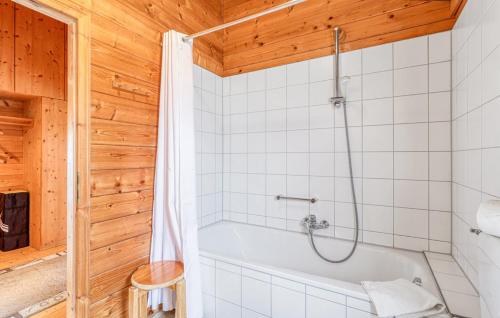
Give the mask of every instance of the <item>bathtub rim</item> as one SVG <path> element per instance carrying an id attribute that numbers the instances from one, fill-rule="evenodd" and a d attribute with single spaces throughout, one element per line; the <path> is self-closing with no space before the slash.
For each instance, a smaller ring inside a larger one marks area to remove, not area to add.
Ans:
<path id="1" fill-rule="evenodd" d="M 361 284 L 327 277 L 281 267 L 278 267 L 260 262 L 243 260 L 233 257 L 223 256 L 219 254 L 199 249 L 200 256 L 235 265 L 252 270 L 311 286 L 365 301 L 371 302 L 370 298 L 363 288 Z M 382 246 L 363 242 L 359 242 L 360 245 L 369 248 L 388 250 L 394 252 L 410 253 L 421 259 L 421 265 L 425 267 L 429 278 L 432 290 L 424 288 L 429 292 L 441 300 L 446 307 L 446 305 L 436 280 L 425 255 L 424 251 L 416 251 L 392 247 Z M 231 221 L 224 221 L 215 223 L 199 229 L 201 231 L 220 225 L 254 226 L 267 230 L 288 233 L 292 231 L 255 225 Z M 325 236 L 325 238 L 346 242 L 349 241 L 339 238 Z M 302 234 L 307 237 L 306 233 L 292 232 L 293 234 Z M 409 255 L 402 255 L 403 257 L 411 259 Z M 417 263 L 417 260 L 413 259 L 411 260 Z"/>
<path id="2" fill-rule="evenodd" d="M 262 273 L 278 277 L 299 283 L 319 288 L 336 293 L 367 301 L 370 301 L 370 299 L 360 284 L 357 284 L 349 282 L 301 272 L 284 268 L 280 268 L 270 265 L 254 262 L 243 261 L 234 258 L 226 257 L 204 251 L 200 251 L 200 256 L 235 265 Z"/>

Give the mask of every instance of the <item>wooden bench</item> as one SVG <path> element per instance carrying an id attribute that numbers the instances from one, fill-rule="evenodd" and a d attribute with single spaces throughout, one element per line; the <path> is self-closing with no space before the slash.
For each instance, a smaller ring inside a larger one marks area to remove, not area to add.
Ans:
<path id="1" fill-rule="evenodd" d="M 186 308 L 184 270 L 183 263 L 174 261 L 161 261 L 141 266 L 132 274 L 131 281 L 132 286 L 129 289 L 129 318 L 143 318 L 148 317 L 148 292 L 156 289 L 165 288 L 170 288 L 176 292 L 176 303 L 175 318 L 186 318 Z"/>

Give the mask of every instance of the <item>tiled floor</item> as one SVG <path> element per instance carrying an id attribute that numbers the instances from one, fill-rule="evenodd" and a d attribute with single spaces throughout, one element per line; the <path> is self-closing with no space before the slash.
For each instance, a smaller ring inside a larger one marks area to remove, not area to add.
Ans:
<path id="1" fill-rule="evenodd" d="M 428 252 L 425 252 L 426 257 L 435 276 L 449 310 L 452 314 L 472 318 L 480 318 L 481 316 L 479 296 L 477 292 L 455 261 L 452 256 L 448 255 Z"/>

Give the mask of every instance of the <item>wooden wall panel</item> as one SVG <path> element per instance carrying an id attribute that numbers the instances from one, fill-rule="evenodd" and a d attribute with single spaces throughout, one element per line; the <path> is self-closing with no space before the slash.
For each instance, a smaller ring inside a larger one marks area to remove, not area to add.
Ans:
<path id="1" fill-rule="evenodd" d="M 92 196 L 115 194 L 127 192 L 131 192 L 148 189 L 152 189 L 153 185 L 154 172 L 154 168 L 144 168 L 142 169 L 126 169 L 104 170 L 93 170 L 91 174 L 91 192 Z"/>
<path id="2" fill-rule="evenodd" d="M 64 100 L 66 95 L 66 28 L 65 24 L 20 5 L 15 5 L 15 91 L 18 93 L 37 96 L 42 96 Z"/>
<path id="3" fill-rule="evenodd" d="M 25 101 L 21 100 L 17 100 L 6 98 L 0 98 L 0 114 L 4 116 L 6 116 L 23 117 L 24 113 L 25 103 Z"/>
<path id="4" fill-rule="evenodd" d="M 127 239 L 147 233 L 150 233 L 151 229 L 151 225 L 152 213 L 149 211 L 101 222 L 95 223 L 91 225 L 91 238 L 90 245 L 92 250 L 110 245 Z"/>
<path id="5" fill-rule="evenodd" d="M 152 62 L 145 59 L 139 58 L 130 59 L 128 54 L 105 45 L 97 40 L 93 40 L 92 43 L 92 50 L 93 64 L 105 68 L 113 70 L 117 70 L 121 73 L 136 79 L 154 84 L 159 83 L 160 79 L 160 65 Z"/>
<path id="6" fill-rule="evenodd" d="M 166 23 L 150 15 L 163 6 L 173 5 L 174 1 L 148 1 L 138 5 L 137 1 L 112 0 L 93 2 L 92 33 L 92 100 L 91 115 L 92 119 L 91 174 L 91 190 L 90 269 L 91 317 L 125 317 L 127 313 L 127 289 L 132 272 L 140 265 L 149 261 L 152 209 L 152 195 L 156 149 L 162 39 L 162 33 L 167 30 Z M 211 56 L 201 65 L 214 71 L 222 73 L 222 55 L 215 64 Z M 196 43 L 194 52 L 207 52 L 206 48 L 199 49 L 200 43 Z M 170 24 L 179 22 L 179 17 L 172 13 Z M 218 46 L 218 52 L 222 52 L 222 42 Z"/>
<path id="7" fill-rule="evenodd" d="M 92 156 L 91 159 L 91 169 L 95 170 L 104 169 L 122 169 L 145 168 L 155 168 L 155 161 L 156 149 L 153 147 L 123 146 L 97 145 L 93 145 L 91 151 Z"/>
<path id="8" fill-rule="evenodd" d="M 25 110 L 25 116 L 33 119 L 33 127 L 25 132 L 23 139 L 23 155 L 25 159 L 25 168 L 24 183 L 27 189 L 30 193 L 30 245 L 38 250 L 43 246 L 42 233 L 42 213 L 41 209 L 42 205 L 42 162 L 41 158 L 42 152 L 42 138 L 42 98 L 37 98 L 30 101 Z"/>
<path id="9" fill-rule="evenodd" d="M 43 248 L 53 247 L 66 244 L 67 214 L 67 121 L 68 114 L 67 111 L 67 102 L 63 100 L 52 99 L 48 98 L 42 98 L 42 117 L 43 115 L 42 130 L 42 171 L 41 177 L 42 179 L 42 209 L 43 213 L 42 228 L 42 239 Z"/>
<path id="10" fill-rule="evenodd" d="M 117 122 L 138 124 L 156 126 L 157 124 L 158 106 L 123 99 L 115 96 L 94 92 L 92 98 L 92 105 L 91 112 L 92 118 Z"/>
<path id="11" fill-rule="evenodd" d="M 110 0 L 106 1 L 93 1 L 93 10 L 97 14 L 93 15 L 92 36 L 104 43 L 111 44 L 118 48 L 136 56 L 159 64 L 161 60 L 161 40 L 163 32 L 172 29 L 189 34 L 222 23 L 222 3 L 217 0 L 208 5 L 208 0 L 198 1 L 184 1 L 181 6 L 175 1 L 119 0 Z M 222 34 L 213 34 L 203 39 L 195 40 L 193 53 L 194 59 L 197 64 L 218 74 L 222 74 Z"/>
<path id="12" fill-rule="evenodd" d="M 123 289 L 111 294 L 96 302 L 91 305 L 90 310 L 90 317 L 95 318 L 111 318 L 128 317 L 128 286 Z"/>
<path id="13" fill-rule="evenodd" d="M 4 133 L 0 135 L 0 191 L 9 191 L 23 189 L 25 188 L 23 181 L 24 175 L 23 152 L 23 146 L 22 137 L 23 133 L 22 129 L 18 128 L 2 127 L 0 124 L 0 131 Z"/>
<path id="14" fill-rule="evenodd" d="M 28 103 L 24 113 L 26 117 L 32 118 L 34 122 L 33 127 L 25 130 L 23 138 L 23 153 L 25 166 L 24 185 L 30 193 L 30 245 L 37 249 L 44 249 L 66 244 L 67 214 L 67 203 L 66 199 L 67 187 L 67 166 L 66 162 L 67 154 L 67 101 L 42 97 L 33 99 Z"/>
<path id="15" fill-rule="evenodd" d="M 450 10 L 450 1 L 414 0 L 389 0 L 385 1 L 373 0 L 311 0 L 285 10 L 227 29 L 224 33 L 224 75 L 227 76 L 327 55 L 334 53 L 332 27 L 339 25 L 343 30 L 341 41 L 341 50 L 344 51 L 366 47 L 451 29 L 456 19 Z M 257 12 L 285 1 L 268 2 L 257 0 L 244 1 L 234 0 L 224 0 L 224 20 L 230 21 L 245 15 Z"/>
<path id="16" fill-rule="evenodd" d="M 12 0 L 0 0 L 0 90 L 10 91 L 14 91 L 14 13 L 14 6 Z"/>
<path id="17" fill-rule="evenodd" d="M 129 286 L 131 275 L 139 266 L 149 263 L 149 257 L 144 257 L 135 260 L 122 266 L 116 267 L 112 270 L 94 277 L 90 279 L 90 298 L 93 303 L 103 299 L 109 295 L 119 291 Z"/>
<path id="18" fill-rule="evenodd" d="M 115 268 L 126 264 L 136 259 L 146 257 L 149 255 L 150 243 L 150 235 L 147 231 L 146 234 L 138 236 L 107 246 L 93 250 L 90 255 L 90 260 L 94 266 L 93 266 L 89 276 L 93 277 Z"/>
<path id="19" fill-rule="evenodd" d="M 161 33 L 158 32 L 157 40 L 154 40 L 147 37 L 148 33 L 143 31 L 142 29 L 133 29 L 123 26 L 95 13 L 92 17 L 91 32 L 92 30 L 92 40 L 96 40 L 110 47 L 127 53 L 128 56 L 143 59 L 160 65 L 161 61 Z"/>
<path id="20" fill-rule="evenodd" d="M 92 91 L 93 91 L 116 96 L 153 105 L 158 105 L 159 99 L 159 82 L 154 84 L 142 81 L 118 72 L 96 66 L 92 66 Z M 126 67 L 126 65 L 122 65 L 121 67 Z"/>
<path id="21" fill-rule="evenodd" d="M 120 193 L 116 194 L 94 197 L 92 199 L 92 204 L 91 219 L 92 223 L 100 222 L 112 219 L 135 214 L 146 211 L 152 211 L 153 205 L 153 190 L 140 190 L 142 191 Z"/>
<path id="22" fill-rule="evenodd" d="M 162 29 L 173 29 L 188 34 L 206 29 L 208 25 L 213 26 L 221 24 L 223 20 L 222 15 L 222 1 L 216 0 L 202 1 L 192 0 L 184 1 L 182 6 L 175 1 L 152 2 L 148 0 L 121 0 L 130 8 L 132 8 L 144 18 L 146 18 L 150 21 L 155 21 L 161 24 Z M 218 61 L 222 61 L 222 33 L 215 33 L 195 40 L 193 54 L 195 62 L 217 74 L 222 74 L 222 64 Z"/>
<path id="23" fill-rule="evenodd" d="M 156 146 L 157 130 L 156 126 L 143 125 L 124 123 L 113 121 L 98 119 L 92 119 L 92 134 L 93 142 L 97 144 L 133 146 L 149 146 L 153 147 Z"/>
<path id="24" fill-rule="evenodd" d="M 7 126 L 0 125 L 0 191 L 7 191 L 25 189 L 24 182 L 23 140 L 23 127 Z M 5 116 L 20 117 L 24 117 L 24 102 L 20 101 L 0 98 L 0 115 Z"/>

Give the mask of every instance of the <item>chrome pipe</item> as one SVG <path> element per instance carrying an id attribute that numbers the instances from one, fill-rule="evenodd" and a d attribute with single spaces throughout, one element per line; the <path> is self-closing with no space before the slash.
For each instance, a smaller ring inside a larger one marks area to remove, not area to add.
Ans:
<path id="1" fill-rule="evenodd" d="M 311 203 L 314 203 L 318 201 L 318 199 L 316 198 L 308 198 L 290 197 L 281 195 L 277 195 L 276 198 L 276 200 L 292 200 L 303 201 L 307 201 Z"/>
<path id="2" fill-rule="evenodd" d="M 341 90 L 340 71 L 340 39 L 339 41 L 341 30 L 337 25 L 334 29 L 335 56 L 334 75 L 334 96 L 329 101 L 336 107 L 341 107 L 346 101 L 342 94 Z"/>
<path id="3" fill-rule="evenodd" d="M 340 86 L 340 77 L 339 66 L 340 68 L 339 57 L 340 46 L 339 39 L 341 30 L 338 26 L 334 28 L 335 34 L 335 82 L 336 80 L 335 87 L 335 95 L 333 96 L 339 97 L 341 93 Z"/>

